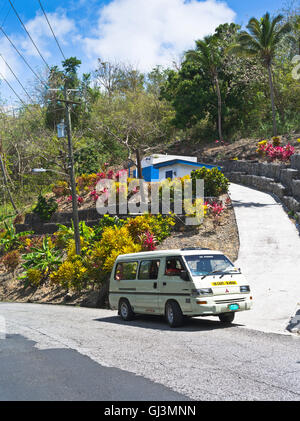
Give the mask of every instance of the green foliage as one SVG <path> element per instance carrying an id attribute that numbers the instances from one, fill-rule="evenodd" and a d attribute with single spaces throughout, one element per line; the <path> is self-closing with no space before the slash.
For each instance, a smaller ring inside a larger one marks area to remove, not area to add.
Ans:
<path id="1" fill-rule="evenodd" d="M 72 226 L 70 227 L 61 224 L 57 224 L 57 225 L 59 229 L 54 234 L 54 239 L 56 247 L 61 248 L 61 249 L 65 248 L 70 240 L 74 239 L 74 225 L 72 220 Z M 80 235 L 83 239 L 85 241 L 90 241 L 94 239 L 95 235 L 94 229 L 88 227 L 84 221 L 80 221 L 79 224 L 79 229 Z"/>
<path id="2" fill-rule="evenodd" d="M 103 215 L 101 219 L 99 221 L 98 225 L 94 227 L 95 239 L 96 240 L 100 240 L 102 236 L 102 234 L 105 228 L 110 227 L 114 227 L 121 228 L 126 222 L 125 220 L 121 219 L 116 216 Z"/>
<path id="3" fill-rule="evenodd" d="M 6 252 L 10 250 L 16 249 L 22 245 L 22 239 L 27 236 L 33 234 L 33 231 L 22 232 L 20 233 L 16 233 L 16 230 L 12 222 L 8 224 L 4 221 L 4 229 L 0 230 L 0 252 Z"/>
<path id="4" fill-rule="evenodd" d="M 51 218 L 52 214 L 56 212 L 58 205 L 55 199 L 56 198 L 51 197 L 47 199 L 41 195 L 39 195 L 37 204 L 36 205 L 33 210 L 33 213 L 37 214 L 43 221 L 49 221 Z"/>
<path id="5" fill-rule="evenodd" d="M 218 197 L 222 194 L 224 194 L 228 192 L 229 185 L 229 181 L 220 170 L 216 167 L 209 169 L 204 167 L 199 169 L 191 172 L 191 177 L 193 184 L 193 193 L 195 193 L 195 188 L 196 186 L 194 181 L 198 179 L 204 180 L 204 197 Z"/>
<path id="6" fill-rule="evenodd" d="M 34 269 L 39 270 L 43 273 L 50 273 L 52 269 L 54 269 L 62 263 L 62 258 L 61 251 L 55 249 L 49 237 L 43 239 L 42 244 L 40 248 L 33 247 L 31 252 L 22 256 L 24 261 L 22 265 L 25 270 Z"/>

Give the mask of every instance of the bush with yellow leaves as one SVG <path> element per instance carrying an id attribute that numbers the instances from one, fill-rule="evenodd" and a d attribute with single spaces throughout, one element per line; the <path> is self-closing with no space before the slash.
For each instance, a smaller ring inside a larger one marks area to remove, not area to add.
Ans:
<path id="1" fill-rule="evenodd" d="M 122 227 L 109 227 L 105 228 L 103 232 L 101 241 L 95 244 L 90 256 L 93 263 L 94 267 L 102 271 L 106 274 L 110 272 L 113 266 L 115 259 L 121 254 L 134 253 L 138 252 L 142 250 L 142 245 L 135 243 L 127 226 Z"/>
<path id="2" fill-rule="evenodd" d="M 27 271 L 26 278 L 26 284 L 31 286 L 34 287 L 39 287 L 44 277 L 43 274 L 40 270 L 36 269 L 30 269 Z"/>
<path id="3" fill-rule="evenodd" d="M 76 258 L 68 259 L 64 261 L 57 271 L 50 273 L 50 279 L 52 283 L 57 284 L 64 288 L 68 290 L 74 290 L 79 291 L 85 287 L 87 283 L 86 274 L 87 276 L 87 268 L 83 264 L 79 256 Z"/>

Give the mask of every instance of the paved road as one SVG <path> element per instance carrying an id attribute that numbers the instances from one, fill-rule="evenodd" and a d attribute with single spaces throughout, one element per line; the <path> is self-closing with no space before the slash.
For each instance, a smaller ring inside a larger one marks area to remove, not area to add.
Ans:
<path id="1" fill-rule="evenodd" d="M 252 311 L 238 314 L 238 321 L 243 323 L 246 327 L 271 332 L 284 333 L 290 319 L 300 307 L 300 269 L 300 236 L 295 226 L 289 219 L 281 204 L 276 202 L 271 195 L 249 188 L 231 183 L 230 188 L 230 195 L 232 199 L 236 215 L 240 238 L 240 251 L 236 266 L 241 267 L 251 286 L 254 298 L 254 305 Z"/>
<path id="2" fill-rule="evenodd" d="M 0 303 L 0 321 L 5 321 L 8 335 L 6 339 L 0 339 L 0 400 L 15 399 L 58 399 L 121 400 L 131 398 L 135 400 L 178 400 L 182 399 L 211 400 L 300 400 L 300 337 L 263 333 L 242 328 L 237 323 L 230 327 L 224 327 L 219 322 L 197 318 L 189 320 L 184 328 L 170 329 L 162 318 L 140 317 L 131 322 L 122 322 L 114 311 L 71 307 L 31 304 Z"/>

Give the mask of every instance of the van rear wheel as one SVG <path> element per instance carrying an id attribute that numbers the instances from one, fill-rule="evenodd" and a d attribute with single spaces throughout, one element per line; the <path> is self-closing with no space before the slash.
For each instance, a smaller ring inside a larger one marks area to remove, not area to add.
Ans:
<path id="1" fill-rule="evenodd" d="M 121 299 L 119 303 L 119 314 L 120 316 L 123 320 L 128 321 L 133 320 L 133 319 L 135 315 L 128 300 L 126 299 Z"/>
<path id="2" fill-rule="evenodd" d="M 174 301 L 171 301 L 166 304 L 165 311 L 165 316 L 167 321 L 171 328 L 172 327 L 178 327 L 183 325 L 183 320 L 184 320 L 182 312 L 180 307 L 178 303 Z"/>
<path id="3" fill-rule="evenodd" d="M 223 323 L 229 323 L 233 322 L 235 315 L 234 311 L 233 313 L 223 313 L 219 315 L 219 320 Z"/>

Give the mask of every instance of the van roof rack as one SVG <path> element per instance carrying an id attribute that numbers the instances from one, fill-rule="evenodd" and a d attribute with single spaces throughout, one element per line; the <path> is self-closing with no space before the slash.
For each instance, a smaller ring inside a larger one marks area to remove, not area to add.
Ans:
<path id="1" fill-rule="evenodd" d="M 183 251 L 194 250 L 212 250 L 209 248 L 193 247 L 188 247 L 180 249 Z"/>

